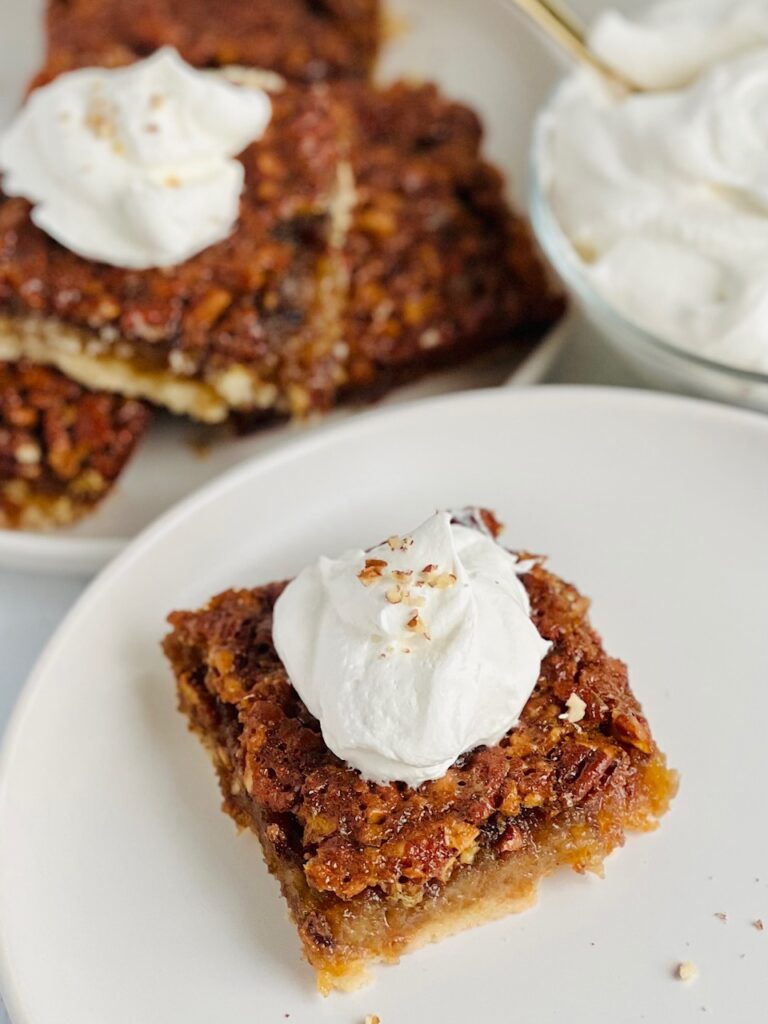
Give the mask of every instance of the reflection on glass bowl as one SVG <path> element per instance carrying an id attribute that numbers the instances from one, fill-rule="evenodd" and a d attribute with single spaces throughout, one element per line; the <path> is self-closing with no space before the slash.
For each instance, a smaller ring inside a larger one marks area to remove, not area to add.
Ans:
<path id="1" fill-rule="evenodd" d="M 562 229 L 549 203 L 544 176 L 544 160 L 547 143 L 547 107 L 538 116 L 534 129 L 530 174 L 530 215 L 539 243 L 581 310 L 598 335 L 621 355 L 644 380 L 667 389 L 685 392 L 768 412 L 768 374 L 735 367 L 696 354 L 661 338 L 628 319 L 597 292 L 580 258 Z"/>

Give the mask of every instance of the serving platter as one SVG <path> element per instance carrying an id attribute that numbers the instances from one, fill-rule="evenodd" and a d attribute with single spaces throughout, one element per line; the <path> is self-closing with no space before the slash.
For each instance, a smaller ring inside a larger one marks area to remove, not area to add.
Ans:
<path id="1" fill-rule="evenodd" d="M 765 723 L 768 718 L 767 476 L 768 421 L 758 416 L 689 400 L 626 390 L 545 387 L 480 391 L 366 414 L 249 461 L 183 502 L 132 543 L 87 591 L 56 634 L 25 687 L 0 755 L 0 981 L 14 1024 L 233 1024 L 237 1021 L 360 1024 L 368 1013 L 399 1024 L 506 1019 L 593 1024 L 623 1021 L 684 1024 L 709 1018 L 749 1021 L 764 1001 L 768 935 L 756 923 L 768 920 Z M 499 511 L 509 545 L 550 553 L 550 566 L 593 597 L 592 617 L 609 651 L 623 658 L 659 742 L 681 774 L 681 790 L 657 833 L 634 837 L 608 860 L 605 880 L 561 872 L 544 883 L 538 908 L 425 949 L 378 973 L 376 985 L 357 994 L 320 999 L 254 837 L 237 833 L 219 809 L 219 795 L 208 760 L 176 711 L 173 681 L 158 647 L 170 609 L 197 606 L 218 590 L 283 578 L 320 553 L 332 554 L 410 528 L 436 509 L 480 502 Z M 698 979 L 685 984 L 674 973 L 688 959 L 698 966 Z"/>
<path id="2" fill-rule="evenodd" d="M 529 133 L 534 115 L 558 74 L 558 60 L 541 46 L 521 16 L 500 0 L 484 0 L 473 6 L 462 0 L 392 0 L 387 5 L 388 41 L 377 72 L 382 82 L 404 77 L 438 81 L 447 94 L 471 104 L 481 116 L 487 131 L 487 153 L 508 176 L 511 195 L 519 207 L 524 204 Z M 222 433 L 209 435 L 201 447 L 201 427 L 159 416 L 117 487 L 97 513 L 73 527 L 44 535 L 0 530 L 0 567 L 49 572 L 92 573 L 116 554 L 159 513 L 239 461 L 277 449 L 303 433 L 307 426 L 279 426 L 236 441 Z M 534 383 L 542 379 L 553 364 L 567 337 L 568 325 L 562 325 L 536 348 L 514 351 L 433 376 L 398 390 L 384 404 L 399 403 L 458 390 L 511 383 Z M 42 58 L 42 0 L 5 0 L 0 11 L 0 125 L 12 115 L 23 95 L 25 85 Z M 358 414 L 353 409 L 333 413 L 330 422 Z"/>

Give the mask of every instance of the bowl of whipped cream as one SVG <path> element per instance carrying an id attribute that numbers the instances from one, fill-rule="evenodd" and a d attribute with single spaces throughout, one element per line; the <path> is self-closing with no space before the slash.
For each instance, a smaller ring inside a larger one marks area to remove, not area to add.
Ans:
<path id="1" fill-rule="evenodd" d="M 768 411 L 768 0 L 665 0 L 633 18 L 611 10 L 598 17 L 590 34 L 590 46 L 602 61 L 639 87 L 631 92 L 584 68 L 562 81 L 537 120 L 532 155 L 531 214 L 540 243 L 591 323 L 646 379 L 662 385 Z"/>

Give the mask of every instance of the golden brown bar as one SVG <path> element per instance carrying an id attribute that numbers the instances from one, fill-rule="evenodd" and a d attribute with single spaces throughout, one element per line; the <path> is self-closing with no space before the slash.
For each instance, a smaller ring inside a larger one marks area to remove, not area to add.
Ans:
<path id="1" fill-rule="evenodd" d="M 57 371 L 23 362 L 13 364 L 0 363 L 0 526 L 6 528 L 44 529 L 71 523 L 92 510 L 106 497 L 131 456 L 149 421 L 149 411 L 143 403 L 108 394 L 91 392 L 70 381 Z"/>
<path id="2" fill-rule="evenodd" d="M 481 747 L 460 757 L 442 778 L 413 789 L 404 784 L 380 785 L 369 782 L 327 750 L 317 723 L 291 686 L 272 642 L 272 609 L 285 584 L 223 593 L 198 612 L 174 612 L 164 646 L 176 676 L 180 708 L 210 753 L 220 780 L 226 813 L 258 835 L 268 867 L 278 879 L 321 990 L 354 987 L 365 979 L 367 965 L 377 960 L 391 961 L 418 945 L 531 904 L 541 879 L 560 866 L 601 873 L 604 858 L 624 841 L 626 829 L 652 830 L 667 808 L 677 784 L 630 689 L 625 664 L 607 655 L 587 616 L 588 600 L 538 563 L 523 577 L 537 630 L 553 644 L 519 723 L 494 747 Z"/>

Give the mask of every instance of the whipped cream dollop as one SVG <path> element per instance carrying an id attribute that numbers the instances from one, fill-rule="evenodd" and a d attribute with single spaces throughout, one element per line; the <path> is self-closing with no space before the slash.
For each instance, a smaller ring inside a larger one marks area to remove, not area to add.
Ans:
<path id="1" fill-rule="evenodd" d="M 612 12 L 599 19 L 591 35 L 592 46 L 605 61 L 654 92 L 621 96 L 586 71 L 570 77 L 561 88 L 543 118 L 544 141 L 542 179 L 551 207 L 598 293 L 628 318 L 665 340 L 718 362 L 768 373 L 768 0 L 675 0 L 655 6 L 635 22 Z"/>
<path id="2" fill-rule="evenodd" d="M 33 91 L 0 141 L 0 168 L 4 193 L 25 198 L 33 204 L 32 219 L 46 233 L 76 254 L 130 270 L 177 265 L 230 234 L 238 218 L 245 168 L 234 158 L 263 134 L 271 118 L 271 104 L 266 91 L 240 88 L 217 76 L 190 68 L 174 50 L 164 49 L 145 60 L 119 69 L 88 68 L 63 74 L 49 84 Z"/>
<path id="3" fill-rule="evenodd" d="M 406 537 L 394 537 L 371 551 L 350 550 L 337 559 L 323 558 L 303 570 L 286 588 L 274 607 L 273 639 L 291 682 L 312 714 L 319 720 L 326 745 L 367 779 L 382 783 L 400 781 L 414 787 L 443 775 L 459 755 L 479 745 L 496 743 L 515 724 L 538 679 L 541 662 L 550 647 L 532 623 L 527 592 L 518 575 L 527 569 L 481 528 L 456 523 L 448 512 L 437 513 Z"/>
<path id="4" fill-rule="evenodd" d="M 729 57 L 768 43 L 768 5 L 765 0 L 667 0 L 650 6 L 637 18 L 630 18 L 620 12 L 606 11 L 597 20 L 590 33 L 590 48 L 610 66 L 644 89 L 676 89 L 688 84 L 705 70 Z"/>

